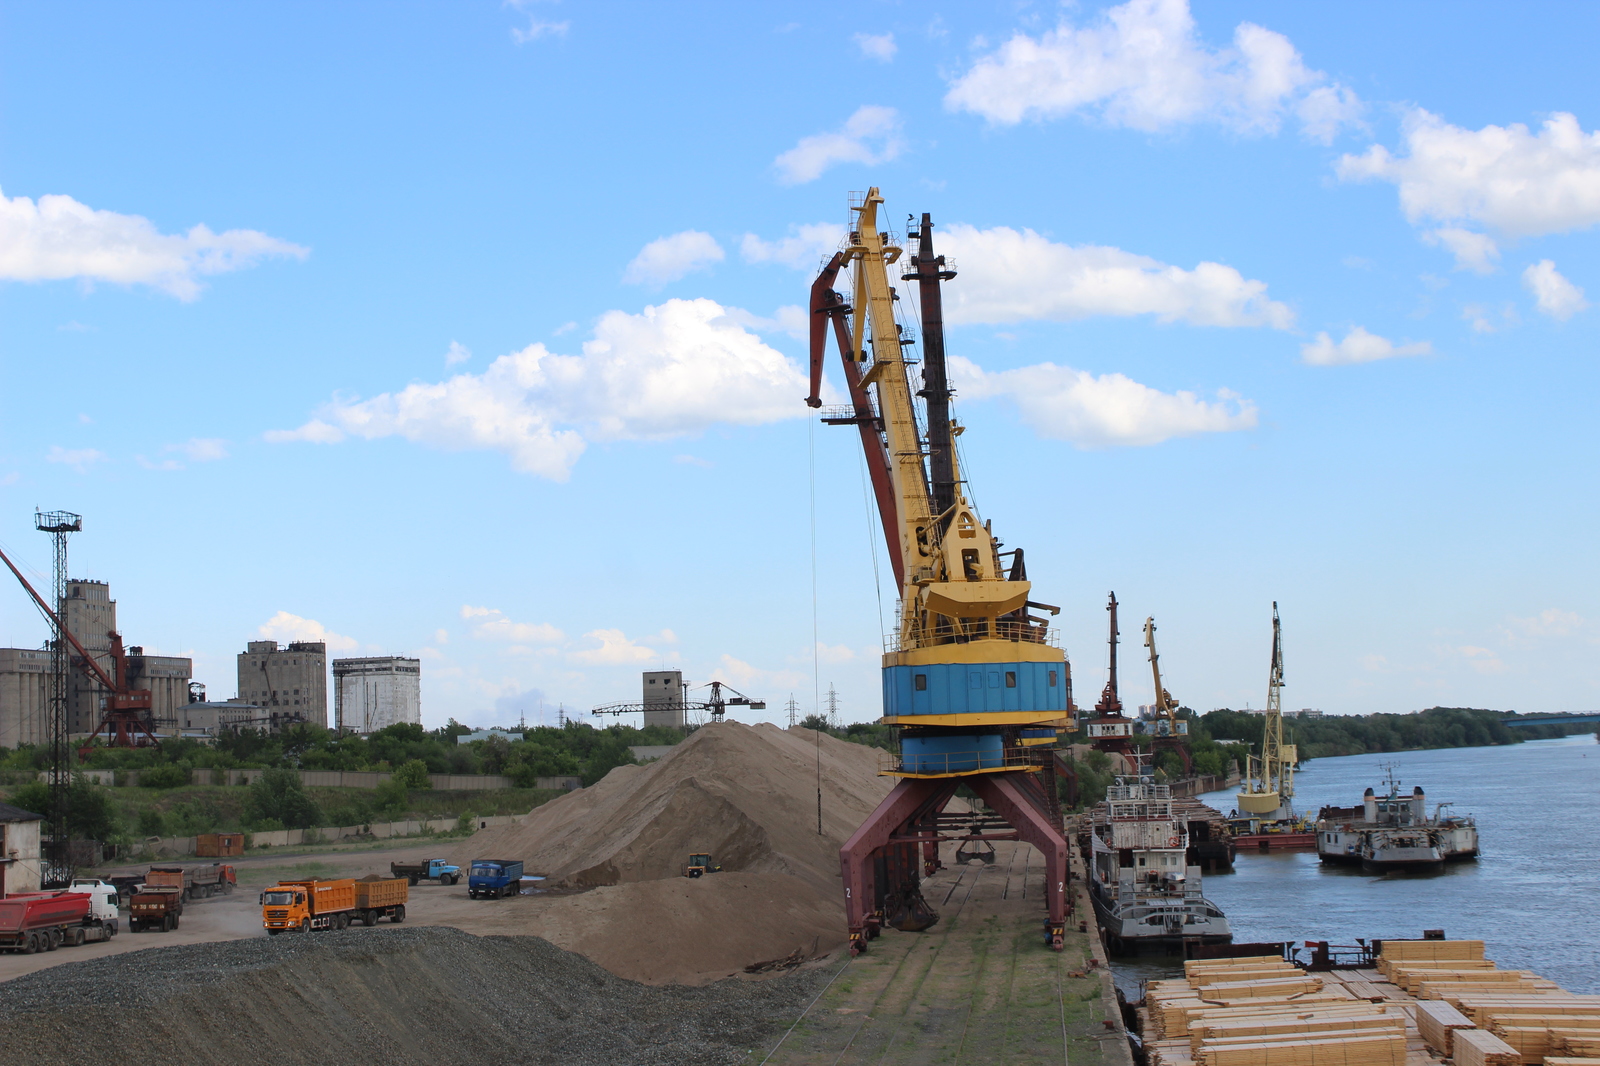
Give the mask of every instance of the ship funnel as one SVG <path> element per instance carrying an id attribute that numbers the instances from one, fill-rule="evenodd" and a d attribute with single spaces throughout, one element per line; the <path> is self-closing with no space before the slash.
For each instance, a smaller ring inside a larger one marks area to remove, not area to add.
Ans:
<path id="1" fill-rule="evenodd" d="M 1374 790 L 1369 786 L 1365 791 L 1363 799 L 1364 805 L 1364 820 L 1368 823 L 1376 823 L 1377 819 L 1377 805 Z"/>
<path id="2" fill-rule="evenodd" d="M 1413 817 L 1416 822 L 1426 821 L 1426 805 L 1424 789 L 1420 786 L 1415 786 L 1412 802 Z"/>

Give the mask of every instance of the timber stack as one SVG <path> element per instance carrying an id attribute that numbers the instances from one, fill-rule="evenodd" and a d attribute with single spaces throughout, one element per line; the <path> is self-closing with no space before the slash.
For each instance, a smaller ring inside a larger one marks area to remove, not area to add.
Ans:
<path id="1" fill-rule="evenodd" d="M 1183 979 L 1151 982 L 1139 1013 L 1149 1066 L 1426 1066 L 1447 1060 L 1458 1066 L 1600 1066 L 1600 996 L 1577 995 L 1526 971 L 1499 970 L 1485 955 L 1482 941 L 1384 941 L 1375 968 L 1310 973 L 1278 956 L 1188 961 Z"/>

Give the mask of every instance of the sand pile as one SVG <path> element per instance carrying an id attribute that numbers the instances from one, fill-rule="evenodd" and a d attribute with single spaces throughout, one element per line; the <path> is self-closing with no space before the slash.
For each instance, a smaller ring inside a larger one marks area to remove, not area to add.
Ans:
<path id="1" fill-rule="evenodd" d="M 544 899 L 531 908 L 516 907 L 517 932 L 529 932 L 588 956 L 618 975 L 649 982 L 710 980 L 802 947 L 827 953 L 846 942 L 837 851 L 888 791 L 894 780 L 877 775 L 879 751 L 810 732 L 727 722 L 701 728 L 656 763 L 615 769 L 596 785 L 541 806 L 523 823 L 478 832 L 451 857 L 464 865 L 475 857 L 518 859 L 559 887 L 594 887 L 593 891 Z M 725 872 L 693 880 L 681 877 L 682 866 L 693 852 L 710 852 Z M 822 834 L 816 832 L 819 747 L 823 798 Z"/>

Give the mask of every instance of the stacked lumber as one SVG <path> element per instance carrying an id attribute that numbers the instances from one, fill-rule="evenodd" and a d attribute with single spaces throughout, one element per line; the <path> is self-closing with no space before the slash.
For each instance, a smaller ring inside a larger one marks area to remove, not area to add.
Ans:
<path id="1" fill-rule="evenodd" d="M 1280 960 L 1268 958 L 1187 962 L 1184 980 L 1155 981 L 1146 986 L 1145 1012 L 1150 1028 L 1145 1045 L 1151 1066 L 1407 1066 L 1407 1013 L 1396 1006 L 1379 1006 L 1354 998 L 1340 981 L 1326 982 Z"/>
<path id="2" fill-rule="evenodd" d="M 1550 1056 L 1600 1054 L 1600 1029 L 1588 1029 L 1573 1027 L 1554 1027 L 1546 1025 L 1498 1025 L 1491 1031 L 1519 1052 L 1519 1062 L 1536 1066 Z"/>
<path id="3" fill-rule="evenodd" d="M 1503 1040 L 1492 1033 L 1479 1029 L 1459 1029 L 1453 1032 L 1453 1059 L 1457 1066 L 1520 1066 L 1521 1058 L 1517 1051 Z"/>
<path id="4" fill-rule="evenodd" d="M 1452 1030 L 1475 1028 L 1474 1022 L 1448 1003 L 1443 1001 L 1423 1001 L 1416 1004 L 1414 1018 L 1419 1032 L 1426 1046 L 1446 1057 L 1450 1057 L 1452 1053 Z"/>
<path id="5" fill-rule="evenodd" d="M 1414 987 L 1407 990 L 1420 999 L 1437 999 L 1466 996 L 1476 993 L 1501 994 L 1561 992 L 1560 986 L 1528 971 L 1510 971 L 1495 970 L 1477 972 L 1471 976 L 1451 974 L 1429 977 L 1414 983 Z"/>
<path id="6" fill-rule="evenodd" d="M 1415 941 L 1385 940 L 1382 945 L 1377 969 L 1385 976 L 1389 976 L 1389 967 L 1397 963 L 1435 962 L 1446 961 L 1474 961 L 1484 959 L 1484 942 L 1477 940 L 1427 940 Z"/>
<path id="7" fill-rule="evenodd" d="M 1545 1066 L 1600 1066 L 1600 1057 L 1552 1057 L 1545 1058 Z"/>

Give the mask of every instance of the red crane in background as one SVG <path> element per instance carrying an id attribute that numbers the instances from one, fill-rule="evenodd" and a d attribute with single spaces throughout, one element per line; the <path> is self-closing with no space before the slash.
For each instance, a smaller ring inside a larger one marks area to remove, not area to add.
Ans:
<path id="1" fill-rule="evenodd" d="M 121 634 L 109 632 L 112 673 L 108 675 L 27 580 L 14 563 L 0 550 L 0 558 L 17 578 L 39 609 L 76 652 L 76 663 L 88 676 L 97 681 L 108 691 L 104 711 L 96 731 L 89 737 L 90 742 L 104 734 L 108 737 L 108 746 L 118 747 L 156 746 L 159 742 L 149 727 L 153 695 L 148 689 L 133 689 L 129 681 L 129 669 Z M 87 742 L 79 750 L 80 759 L 86 758 L 90 748 Z"/>

